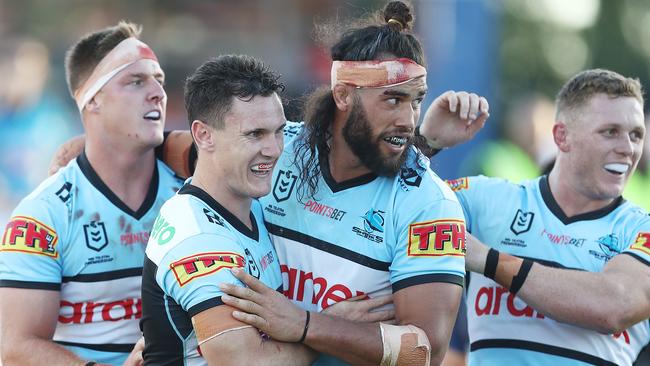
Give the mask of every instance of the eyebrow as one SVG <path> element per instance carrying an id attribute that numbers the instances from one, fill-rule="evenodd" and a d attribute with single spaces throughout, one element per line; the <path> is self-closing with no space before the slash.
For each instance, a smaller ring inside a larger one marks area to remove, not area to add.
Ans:
<path id="1" fill-rule="evenodd" d="M 129 72 L 128 77 L 141 78 L 145 78 L 151 76 L 151 74 L 139 72 L 134 72 L 136 73 L 130 73 Z M 156 78 L 163 78 L 165 77 L 164 73 L 158 73 L 153 74 L 153 77 Z"/>
<path id="2" fill-rule="evenodd" d="M 382 94 L 387 96 L 391 96 L 406 97 L 410 96 L 412 94 L 409 93 L 397 90 L 387 90 L 382 93 Z M 427 89 L 418 92 L 416 96 L 419 97 L 423 96 L 427 93 Z"/>

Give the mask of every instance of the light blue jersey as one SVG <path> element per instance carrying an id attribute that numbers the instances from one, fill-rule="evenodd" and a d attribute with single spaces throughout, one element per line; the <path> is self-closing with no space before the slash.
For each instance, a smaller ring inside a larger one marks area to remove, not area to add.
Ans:
<path id="1" fill-rule="evenodd" d="M 620 198 L 608 206 L 596 211 L 567 218 L 553 197 L 546 176 L 517 185 L 501 179 L 481 177 L 455 179 L 449 183 L 457 194 L 466 214 L 468 230 L 480 240 L 498 250 L 555 267 L 598 272 L 616 255 L 630 255 L 650 266 L 650 217 L 642 209 Z M 609 335 L 559 322 L 544 316 L 491 280 L 481 275 L 472 273 L 467 296 L 471 365 L 631 365 L 640 351 L 650 340 L 650 332 L 647 320 L 635 325 L 620 334 Z"/>
<path id="2" fill-rule="evenodd" d="M 252 229 L 248 227 L 204 191 L 187 183 L 174 197 L 164 204 L 155 223 L 147 246 L 143 277 L 143 313 L 142 326 L 146 342 L 144 354 L 145 365 L 207 365 L 206 361 L 201 357 L 191 320 L 193 316 L 205 310 L 222 305 L 219 283 L 232 283 L 244 286 L 228 269 L 235 267 L 243 268 L 271 288 L 281 290 L 282 283 L 278 261 L 267 231 L 262 220 L 262 214 L 259 202 L 253 201 L 250 217 Z"/>
<path id="3" fill-rule="evenodd" d="M 284 151 L 275 168 L 272 193 L 260 199 L 267 227 L 272 235 L 281 265 L 285 296 L 306 310 L 319 311 L 347 298 L 363 294 L 373 297 L 384 295 L 415 285 L 434 282 L 448 282 L 462 286 L 464 279 L 465 224 L 462 210 L 453 192 L 428 167 L 430 162 L 414 148 L 407 151 L 408 158 L 400 173 L 392 177 L 382 177 L 370 174 L 343 182 L 335 182 L 330 173 L 328 163 L 322 164 L 316 197 L 306 197 L 300 201 L 298 195 L 300 181 L 298 168 L 294 164 L 296 143 L 301 139 L 293 137 L 300 132 L 300 125 L 290 124 L 285 131 L 287 137 Z M 329 357 L 324 357 L 316 361 L 318 365 L 344 363 Z"/>
<path id="4" fill-rule="evenodd" d="M 107 188 L 83 154 L 45 181 L 19 204 L 8 223 L 0 244 L 0 286 L 8 287 L 60 291 L 60 305 L 54 340 L 85 359 L 107 364 L 121 365 L 141 335 L 138 324 L 141 313 L 140 285 L 145 246 L 159 208 L 183 183 L 162 162 L 157 162 L 151 184 L 144 202 L 137 211 L 133 211 Z"/>

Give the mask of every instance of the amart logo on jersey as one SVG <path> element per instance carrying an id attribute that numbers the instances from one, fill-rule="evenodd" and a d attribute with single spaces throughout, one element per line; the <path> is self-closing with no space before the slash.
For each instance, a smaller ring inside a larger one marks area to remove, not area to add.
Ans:
<path id="1" fill-rule="evenodd" d="M 13 216 L 6 226 L 0 247 L 0 251 L 12 251 L 49 256 L 57 259 L 58 255 L 56 248 L 58 237 L 54 229 L 31 217 L 23 216 Z"/>
<path id="2" fill-rule="evenodd" d="M 65 300 L 60 301 L 60 313 L 58 317 L 59 322 L 65 324 L 76 324 L 89 323 L 103 321 L 115 321 L 135 319 L 140 319 L 142 316 L 142 302 L 140 298 L 131 298 L 127 299 L 104 303 L 90 301 L 86 302 L 73 303 Z"/>
<path id="3" fill-rule="evenodd" d="M 312 272 L 306 272 L 294 268 L 290 268 L 283 263 L 280 267 L 283 277 L 284 289 L 283 293 L 288 299 L 297 301 L 310 303 L 316 305 L 320 303 L 320 307 L 324 309 L 338 302 L 345 300 L 354 296 L 364 295 L 365 293 L 361 291 L 354 291 L 345 285 L 338 283 L 331 284 L 325 277 L 315 277 Z M 312 291 L 305 291 L 311 287 Z M 308 297 L 305 299 L 306 292 Z"/>

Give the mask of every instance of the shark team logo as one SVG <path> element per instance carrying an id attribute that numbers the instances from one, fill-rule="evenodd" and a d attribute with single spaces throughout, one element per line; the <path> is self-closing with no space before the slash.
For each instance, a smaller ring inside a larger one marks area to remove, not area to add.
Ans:
<path id="1" fill-rule="evenodd" d="M 376 243 L 383 243 L 383 236 L 377 234 L 383 234 L 384 230 L 384 217 L 385 211 L 370 209 L 362 216 L 363 220 L 363 228 L 357 226 L 353 226 L 352 231 L 357 235 Z"/>
<path id="2" fill-rule="evenodd" d="M 281 202 L 286 200 L 290 197 L 296 183 L 297 177 L 292 171 L 288 170 L 279 170 L 277 178 L 273 190 L 273 196 L 277 202 Z"/>

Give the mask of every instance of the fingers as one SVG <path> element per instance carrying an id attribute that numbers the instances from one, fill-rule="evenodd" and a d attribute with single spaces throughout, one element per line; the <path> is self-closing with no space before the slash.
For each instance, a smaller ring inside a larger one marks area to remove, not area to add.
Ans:
<path id="1" fill-rule="evenodd" d="M 392 320 L 396 319 L 395 318 L 395 313 L 394 309 L 389 309 L 391 310 L 385 310 L 372 312 L 368 313 L 367 320 L 369 322 L 384 322 Z"/>
<path id="2" fill-rule="evenodd" d="M 236 308 L 244 312 L 254 314 L 260 315 L 263 310 L 261 306 L 253 301 L 247 300 L 229 295 L 225 294 L 220 299 L 226 304 Z"/>
<path id="3" fill-rule="evenodd" d="M 446 104 L 446 106 L 451 113 L 456 113 L 458 110 L 458 116 L 462 119 L 472 121 L 482 118 L 483 123 L 489 113 L 489 104 L 486 98 L 482 97 L 475 93 L 470 93 L 463 91 L 456 91 L 450 90 L 439 96 L 436 100 L 438 102 L 442 105 Z"/>
<path id="4" fill-rule="evenodd" d="M 251 325 L 260 330 L 265 331 L 268 329 L 268 324 L 266 320 L 258 315 L 246 313 L 239 311 L 233 311 L 232 316 L 236 319 L 244 323 Z"/>
<path id="5" fill-rule="evenodd" d="M 269 291 L 276 292 L 269 288 L 256 278 L 250 275 L 243 270 L 239 268 L 230 268 L 233 275 L 245 284 L 251 289 L 262 294 L 263 294 Z"/>
<path id="6" fill-rule="evenodd" d="M 392 294 L 387 294 L 389 295 L 380 296 L 366 300 L 365 301 L 365 305 L 366 305 L 368 309 L 373 309 L 391 303 L 393 299 Z"/>

